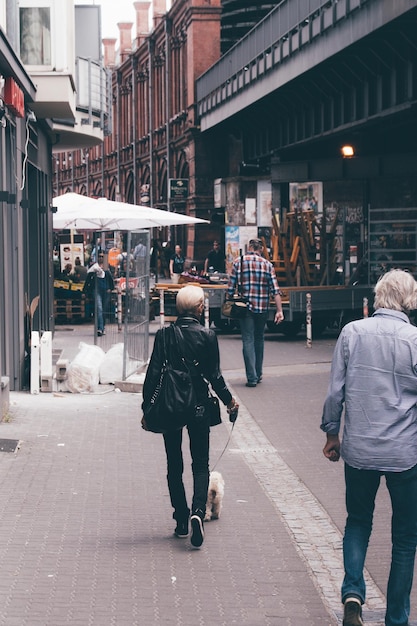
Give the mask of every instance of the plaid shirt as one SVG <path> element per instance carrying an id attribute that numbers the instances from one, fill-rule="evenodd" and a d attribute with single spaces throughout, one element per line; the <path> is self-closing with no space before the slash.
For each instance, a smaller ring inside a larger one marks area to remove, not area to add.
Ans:
<path id="1" fill-rule="evenodd" d="M 231 296 L 236 292 L 238 284 L 241 284 L 241 295 L 247 299 L 249 310 L 255 313 L 261 313 L 267 311 L 269 307 L 270 294 L 275 295 L 279 294 L 279 287 L 274 268 L 270 262 L 261 256 L 253 252 L 243 255 L 242 266 L 242 277 L 241 274 L 241 259 L 240 255 L 234 262 L 229 279 L 227 294 Z"/>

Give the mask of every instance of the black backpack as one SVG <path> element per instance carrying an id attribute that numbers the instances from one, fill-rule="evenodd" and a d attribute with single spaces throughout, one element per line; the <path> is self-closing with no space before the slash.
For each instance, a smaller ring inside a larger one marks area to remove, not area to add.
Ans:
<path id="1" fill-rule="evenodd" d="M 178 343 L 178 334 L 182 332 L 173 324 L 171 327 L 161 329 L 164 358 L 160 378 L 150 399 L 142 404 L 143 415 L 146 425 L 146 430 L 157 433 L 163 433 L 180 429 L 190 422 L 195 415 L 196 407 L 196 396 L 190 372 Z M 175 341 L 183 369 L 174 369 L 168 359 L 166 345 L 166 332 L 174 333 Z"/>

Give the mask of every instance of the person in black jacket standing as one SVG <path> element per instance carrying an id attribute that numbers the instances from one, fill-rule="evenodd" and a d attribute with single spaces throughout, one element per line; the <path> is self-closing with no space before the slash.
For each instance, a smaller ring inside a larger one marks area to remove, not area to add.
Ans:
<path id="1" fill-rule="evenodd" d="M 167 477 L 171 503 L 174 510 L 173 517 L 176 521 L 175 535 L 179 537 L 187 537 L 189 533 L 189 521 L 191 525 L 191 544 L 198 549 L 204 541 L 204 528 L 203 524 L 209 479 L 209 416 L 203 409 L 209 395 L 207 380 L 234 419 L 237 415 L 238 405 L 232 396 L 221 373 L 218 342 L 214 331 L 203 326 L 200 321 L 204 308 L 204 293 L 201 287 L 189 284 L 179 290 L 177 297 L 176 304 L 179 315 L 175 323 L 181 330 L 184 339 L 182 347 L 184 357 L 188 363 L 198 362 L 198 368 L 192 368 L 192 380 L 197 400 L 195 417 L 187 426 L 189 436 L 192 461 L 193 485 L 193 494 L 191 510 L 188 506 L 183 480 L 184 465 L 182 451 L 182 443 L 183 429 L 172 431 L 163 435 L 167 459 Z M 158 331 L 143 387 L 143 396 L 144 402 L 150 398 L 159 380 L 163 361 L 163 349 L 161 331 Z M 173 335 L 169 333 L 167 352 L 170 358 L 178 355 Z M 142 420 L 143 427 L 146 431 L 146 422 Z"/>
<path id="2" fill-rule="evenodd" d="M 209 252 L 205 260 L 204 269 L 205 274 L 209 273 L 210 271 L 224 273 L 225 271 L 225 256 L 221 249 L 218 241 L 214 239 L 213 244 L 213 248 Z"/>

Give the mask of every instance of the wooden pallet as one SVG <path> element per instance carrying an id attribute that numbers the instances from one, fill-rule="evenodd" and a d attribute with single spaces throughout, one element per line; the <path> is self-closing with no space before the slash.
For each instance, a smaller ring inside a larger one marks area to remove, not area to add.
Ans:
<path id="1" fill-rule="evenodd" d="M 85 300 L 57 299 L 54 302 L 54 316 L 56 322 L 68 322 L 79 323 L 85 319 Z"/>

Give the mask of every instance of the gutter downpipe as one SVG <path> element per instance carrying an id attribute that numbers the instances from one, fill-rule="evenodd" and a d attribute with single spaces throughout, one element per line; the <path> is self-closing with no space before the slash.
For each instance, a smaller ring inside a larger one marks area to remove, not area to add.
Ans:
<path id="1" fill-rule="evenodd" d="M 121 140 L 120 142 L 121 122 L 121 118 L 120 109 L 121 101 L 120 92 L 122 76 L 121 77 L 121 72 L 117 69 L 117 140 L 116 144 L 117 164 L 117 180 L 116 197 L 116 201 L 121 201 L 120 186 L 120 148 Z"/>
<path id="2" fill-rule="evenodd" d="M 170 41 L 172 30 L 172 20 L 166 15 L 165 22 L 165 47 L 166 51 L 165 58 L 165 101 L 166 131 L 166 159 L 167 181 L 167 210 L 171 212 L 170 191 L 171 165 L 170 142 L 170 115 L 171 111 L 170 84 L 170 63 L 171 59 L 170 50 Z M 176 239 L 175 227 L 172 225 L 170 236 L 171 241 Z"/>
<path id="3" fill-rule="evenodd" d="M 155 194 L 154 183 L 153 149 L 153 99 L 154 101 L 153 92 L 153 65 L 155 45 L 154 41 L 151 36 L 148 41 L 149 49 L 149 65 L 148 88 L 148 121 L 149 129 L 148 127 L 149 143 L 149 161 L 150 183 L 150 206 L 154 207 L 154 198 Z"/>
<path id="4" fill-rule="evenodd" d="M 133 184 L 133 204 L 137 204 L 137 180 L 136 167 L 137 145 L 137 138 L 136 134 L 137 130 L 136 121 L 137 109 L 136 86 L 136 79 L 137 59 L 133 54 L 131 57 L 132 87 L 132 154 Z"/>

